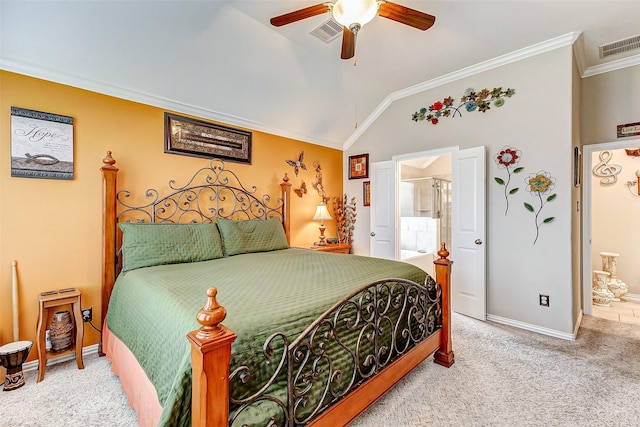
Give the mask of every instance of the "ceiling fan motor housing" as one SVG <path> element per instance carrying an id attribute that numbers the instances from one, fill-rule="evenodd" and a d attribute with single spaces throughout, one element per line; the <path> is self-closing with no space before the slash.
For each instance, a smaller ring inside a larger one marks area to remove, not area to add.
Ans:
<path id="1" fill-rule="evenodd" d="M 375 0 L 337 0 L 331 9 L 335 20 L 355 33 L 363 26 L 374 18 L 378 11 L 378 2 Z"/>

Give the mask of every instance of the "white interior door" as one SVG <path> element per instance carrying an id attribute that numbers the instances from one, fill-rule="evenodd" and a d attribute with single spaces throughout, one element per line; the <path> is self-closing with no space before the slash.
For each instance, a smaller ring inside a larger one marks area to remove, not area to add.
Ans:
<path id="1" fill-rule="evenodd" d="M 454 262 L 452 273 L 452 287 L 451 298 L 453 311 L 482 320 L 486 319 L 486 263 L 485 220 L 485 147 L 480 147 L 456 151 L 453 156 L 452 205 L 452 239 L 451 258 Z"/>
<path id="2" fill-rule="evenodd" d="M 395 161 L 383 161 L 370 163 L 370 179 L 371 183 L 370 192 L 370 256 L 374 257 L 390 259 L 396 259 L 396 228 Z"/>

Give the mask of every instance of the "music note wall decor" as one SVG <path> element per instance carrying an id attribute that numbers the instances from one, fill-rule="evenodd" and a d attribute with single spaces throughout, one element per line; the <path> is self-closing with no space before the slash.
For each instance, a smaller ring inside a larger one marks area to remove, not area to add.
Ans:
<path id="1" fill-rule="evenodd" d="M 602 179 L 599 181 L 604 185 L 611 185 L 617 182 L 617 175 L 621 172 L 622 168 L 621 165 L 607 163 L 612 159 L 613 155 L 610 151 L 604 150 L 599 154 L 600 162 L 593 167 L 592 174 Z"/>

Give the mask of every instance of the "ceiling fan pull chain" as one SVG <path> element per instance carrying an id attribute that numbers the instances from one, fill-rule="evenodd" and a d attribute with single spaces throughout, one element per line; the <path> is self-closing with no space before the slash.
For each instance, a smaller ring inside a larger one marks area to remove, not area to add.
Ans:
<path id="1" fill-rule="evenodd" d="M 358 94 L 357 85 L 358 81 L 357 74 L 357 60 L 354 54 L 353 64 L 354 70 L 354 86 L 353 84 L 354 90 L 354 129 L 358 129 L 357 112 L 357 100 Z"/>

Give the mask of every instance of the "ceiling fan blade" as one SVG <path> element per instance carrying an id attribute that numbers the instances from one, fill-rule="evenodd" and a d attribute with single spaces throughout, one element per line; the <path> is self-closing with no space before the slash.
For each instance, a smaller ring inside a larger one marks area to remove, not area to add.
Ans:
<path id="1" fill-rule="evenodd" d="M 277 27 L 292 23 L 301 20 L 318 15 L 325 13 L 330 11 L 330 7 L 325 3 L 308 7 L 292 12 L 275 17 L 271 18 L 270 23 Z"/>
<path id="2" fill-rule="evenodd" d="M 343 33 L 342 44 L 341 59 L 351 59 L 355 54 L 355 34 L 351 30 L 344 26 Z"/>
<path id="3" fill-rule="evenodd" d="M 378 10 L 378 15 L 413 27 L 425 31 L 435 24 L 435 16 L 431 15 L 397 4 L 387 1 L 381 3 Z"/>

